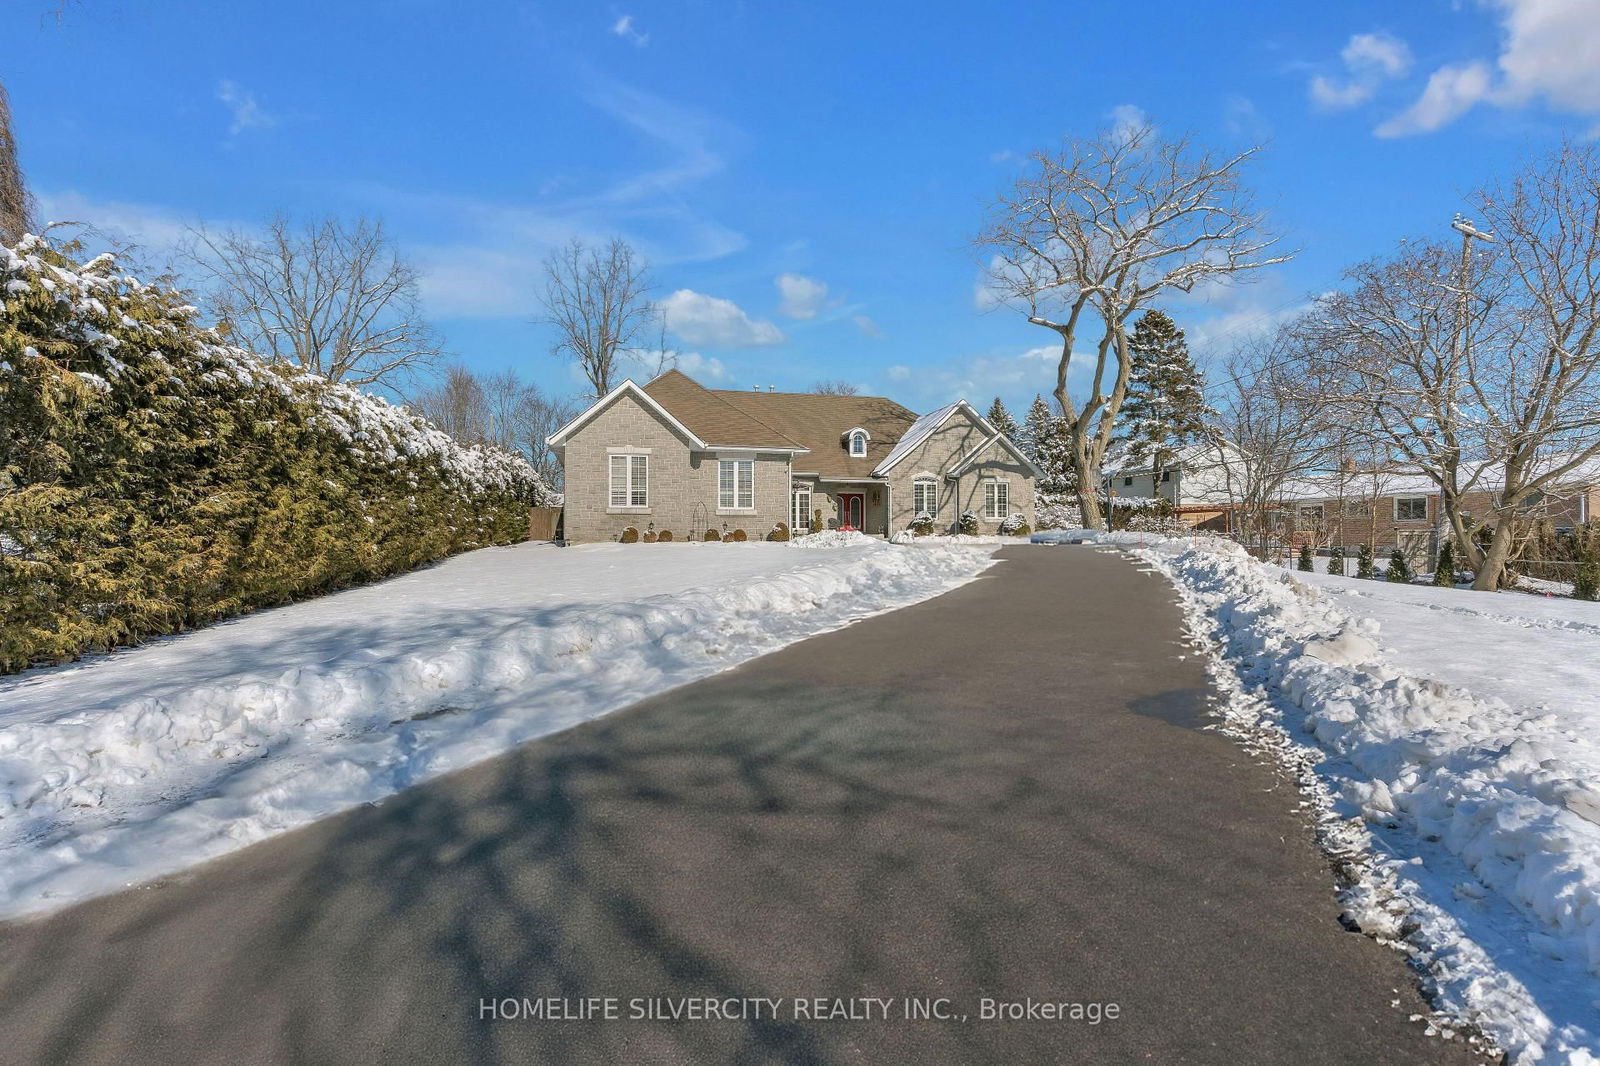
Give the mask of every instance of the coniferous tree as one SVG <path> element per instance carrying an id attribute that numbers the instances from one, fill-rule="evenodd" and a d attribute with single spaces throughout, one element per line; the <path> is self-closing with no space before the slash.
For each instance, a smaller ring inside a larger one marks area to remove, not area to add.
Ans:
<path id="1" fill-rule="evenodd" d="M 1299 571 L 1306 572 L 1314 572 L 1314 562 L 1310 544 L 1302 544 L 1299 550 L 1298 561 L 1297 566 Z"/>
<path id="2" fill-rule="evenodd" d="M 1076 474 L 1071 460 L 1070 443 L 1064 419 L 1052 413 L 1041 396 L 1037 395 L 1029 411 L 1023 431 L 1024 442 L 1021 446 L 1046 476 L 1037 487 L 1039 493 L 1050 496 L 1067 496 L 1077 493 Z"/>
<path id="3" fill-rule="evenodd" d="M 1600 561 L 1590 558 L 1580 564 L 1574 584 L 1573 596 L 1577 599 L 1591 601 L 1600 600 Z"/>
<path id="4" fill-rule="evenodd" d="M 1164 311 L 1150 310 L 1138 319 L 1128 341 L 1131 363 L 1127 393 L 1120 416 L 1121 429 L 1118 435 L 1130 466 L 1148 466 L 1152 471 L 1154 494 L 1159 496 L 1163 473 L 1169 469 L 1182 448 L 1199 440 L 1205 432 L 1208 412 L 1204 399 L 1204 380 L 1190 356 L 1183 332 Z"/>
<path id="5" fill-rule="evenodd" d="M 1375 575 L 1375 563 L 1373 549 L 1371 543 L 1363 542 L 1358 546 L 1357 559 L 1357 568 L 1356 577 L 1366 579 L 1372 579 Z"/>
<path id="6" fill-rule="evenodd" d="M 1455 579 L 1455 569 L 1453 547 L 1452 541 L 1445 537 L 1438 553 L 1433 581 L 1434 586 L 1447 587 L 1454 587 Z"/>
<path id="7" fill-rule="evenodd" d="M 1000 397 L 996 396 L 988 411 L 986 418 L 994 428 L 1020 447 L 1024 447 L 1021 440 L 1021 430 L 1018 424 L 1004 405 Z"/>
<path id="8" fill-rule="evenodd" d="M 1386 577 L 1389 582 L 1408 583 L 1412 577 L 1412 573 L 1403 553 L 1397 546 L 1391 553 L 1386 573 Z"/>
<path id="9" fill-rule="evenodd" d="M 1345 572 L 1343 547 L 1335 545 L 1331 548 L 1326 572 L 1331 575 L 1343 576 Z"/>

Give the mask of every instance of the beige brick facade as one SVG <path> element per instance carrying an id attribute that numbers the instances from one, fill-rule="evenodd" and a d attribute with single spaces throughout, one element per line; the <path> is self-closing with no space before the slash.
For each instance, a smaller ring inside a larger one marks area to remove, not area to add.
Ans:
<path id="1" fill-rule="evenodd" d="M 616 540 L 629 524 L 639 529 L 670 530 L 678 540 L 708 528 L 744 529 L 753 540 L 763 538 L 779 521 L 788 522 L 790 465 L 787 454 L 752 452 L 696 452 L 672 427 L 628 395 L 621 395 L 572 434 L 564 449 L 565 500 L 564 537 L 570 543 Z M 648 457 L 647 502 L 644 508 L 612 507 L 610 497 L 610 455 L 639 453 Z M 718 507 L 718 461 L 722 458 L 754 461 L 754 509 L 724 510 Z"/>
<path id="2" fill-rule="evenodd" d="M 990 445 L 976 463 L 954 480 L 945 477 L 946 473 L 988 438 L 980 425 L 963 409 L 956 410 L 949 420 L 888 472 L 892 531 L 905 530 L 915 515 L 914 486 L 917 481 L 931 478 L 938 486 L 938 510 L 935 516 L 935 532 L 954 531 L 961 513 L 968 509 L 978 516 L 980 533 L 994 533 L 1002 520 L 985 515 L 985 481 L 1002 481 L 1008 486 L 1009 514 L 1022 514 L 1032 526 L 1034 481 L 1031 471 L 998 443 Z"/>

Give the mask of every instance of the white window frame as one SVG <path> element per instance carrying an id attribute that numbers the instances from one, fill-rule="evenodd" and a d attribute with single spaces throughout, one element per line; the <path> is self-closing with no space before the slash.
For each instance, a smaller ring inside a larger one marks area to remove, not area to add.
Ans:
<path id="1" fill-rule="evenodd" d="M 791 531 L 796 534 L 809 532 L 812 515 L 812 488 L 802 486 L 793 489 L 791 495 Z M 801 503 L 802 497 L 805 501 L 803 509 Z"/>
<path id="2" fill-rule="evenodd" d="M 848 446 L 849 454 L 853 457 L 865 457 L 867 453 L 867 434 L 860 429 L 851 431 L 848 438 Z"/>
<path id="3" fill-rule="evenodd" d="M 1393 513 L 1395 521 L 1427 521 L 1427 496 L 1414 496 L 1396 496 L 1393 503 Z M 1422 503 L 1422 517 L 1402 517 L 1401 512 L 1401 504 L 1419 501 Z"/>
<path id="4" fill-rule="evenodd" d="M 913 480 L 913 510 L 914 514 L 926 512 L 931 517 L 937 517 L 939 510 L 939 500 L 940 494 L 938 481 L 930 477 L 922 477 Z M 917 499 L 919 494 L 931 494 L 931 506 L 917 506 Z"/>
<path id="5" fill-rule="evenodd" d="M 984 517 L 991 521 L 1002 521 L 1009 517 L 1009 482 L 1001 479 L 992 479 L 984 481 Z"/>
<path id="6" fill-rule="evenodd" d="M 1326 517 L 1324 504 L 1299 505 L 1297 518 L 1303 520 L 1323 521 Z"/>
<path id="7" fill-rule="evenodd" d="M 608 473 L 608 509 L 614 511 L 644 511 L 649 509 L 649 455 L 641 453 L 624 453 L 609 454 Z M 620 494 L 619 489 L 619 462 L 620 466 Z"/>
<path id="8" fill-rule="evenodd" d="M 755 463 L 753 459 L 718 459 L 718 513 L 734 513 L 751 512 L 755 510 L 755 494 L 754 481 Z M 724 478 L 725 472 L 730 472 L 732 476 L 726 489 Z"/>

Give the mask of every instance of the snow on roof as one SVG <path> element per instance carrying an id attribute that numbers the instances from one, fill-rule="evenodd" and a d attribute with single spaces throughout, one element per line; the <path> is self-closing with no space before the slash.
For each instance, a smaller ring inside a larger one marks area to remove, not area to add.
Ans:
<path id="1" fill-rule="evenodd" d="M 882 476 L 936 431 L 958 407 L 968 406 L 965 400 L 959 400 L 920 417 L 910 426 L 887 456 L 872 472 L 872 476 Z"/>

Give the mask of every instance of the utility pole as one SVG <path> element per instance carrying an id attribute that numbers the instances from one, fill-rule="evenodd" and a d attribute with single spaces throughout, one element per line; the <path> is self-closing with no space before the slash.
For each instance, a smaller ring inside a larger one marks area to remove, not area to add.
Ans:
<path id="1" fill-rule="evenodd" d="M 1472 289 L 1471 272 L 1471 245 L 1474 239 L 1493 244 L 1494 234 L 1478 229 L 1471 220 L 1464 219 L 1458 212 L 1450 226 L 1462 235 L 1460 307 L 1456 329 L 1455 353 L 1450 365 L 1447 402 L 1454 406 L 1459 386 L 1458 375 L 1466 363 L 1470 349 L 1469 327 Z M 1463 559 L 1474 560 L 1478 558 L 1471 542 L 1473 530 L 1471 521 L 1462 514 L 1458 530 L 1453 528 L 1452 534 L 1459 533 L 1457 548 Z M 1451 455 L 1451 467 L 1447 483 L 1453 486 L 1458 484 L 1460 454 L 1458 450 Z M 1445 508 L 1441 506 L 1439 520 L 1445 520 Z M 1460 506 L 1449 500 L 1457 511 Z M 1441 503 L 1448 502 L 1441 493 Z"/>

